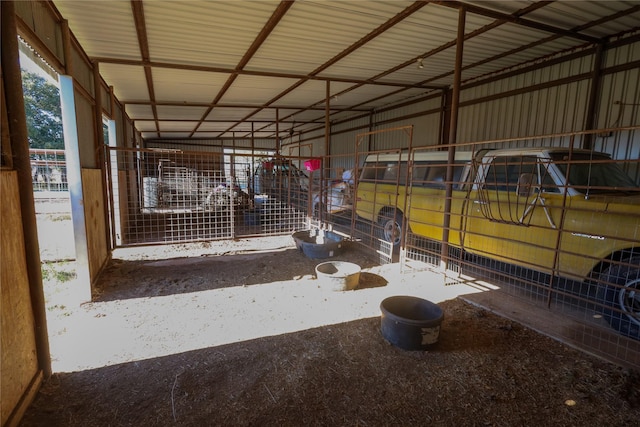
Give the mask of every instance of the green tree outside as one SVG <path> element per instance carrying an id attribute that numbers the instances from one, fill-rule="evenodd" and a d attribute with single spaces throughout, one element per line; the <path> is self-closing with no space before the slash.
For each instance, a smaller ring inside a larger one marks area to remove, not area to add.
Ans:
<path id="1" fill-rule="evenodd" d="M 22 75 L 23 92 L 28 132 L 29 148 L 46 149 L 64 149 L 64 143 L 59 90 L 56 86 L 48 82 L 42 77 L 34 73 L 28 72 L 23 70 Z"/>

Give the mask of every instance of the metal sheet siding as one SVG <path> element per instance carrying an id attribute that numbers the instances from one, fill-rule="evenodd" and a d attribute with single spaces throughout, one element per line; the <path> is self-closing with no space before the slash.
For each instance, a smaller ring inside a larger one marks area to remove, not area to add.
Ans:
<path id="1" fill-rule="evenodd" d="M 360 93 L 364 101 L 372 99 L 374 94 L 378 93 L 378 96 L 384 95 L 387 106 L 407 101 L 418 99 L 429 93 L 434 91 L 427 89 L 409 89 L 387 88 L 383 90 L 379 88 L 375 90 L 367 93 Z M 366 102 L 361 106 L 373 109 L 376 101 L 371 102 Z M 377 109 L 384 108 L 386 106 L 378 106 Z"/>
<path id="2" fill-rule="evenodd" d="M 298 87 L 296 91 L 289 93 L 277 100 L 274 104 L 274 106 L 281 106 L 283 107 L 295 105 L 313 105 L 318 104 L 323 107 L 326 96 L 326 90 L 327 84 L 325 81 L 313 80 L 309 80 Z M 345 83 L 331 82 L 329 86 L 331 97 L 352 86 L 351 84 Z M 332 98 L 331 103 L 335 102 Z"/>
<path id="3" fill-rule="evenodd" d="M 457 138 L 459 142 L 468 142 L 549 134 L 580 130 L 584 129 L 584 122 L 586 113 L 589 83 L 586 79 L 566 85 L 551 87 L 497 99 L 460 108 Z"/>
<path id="4" fill-rule="evenodd" d="M 590 82 L 588 78 L 561 84 L 553 85 L 554 81 L 575 76 L 586 76 L 590 71 L 592 64 L 591 56 L 562 63 L 484 85 L 462 91 L 457 137 L 459 142 L 466 142 L 558 133 L 584 129 Z M 534 87 L 539 84 L 544 86 Z"/>
<path id="5" fill-rule="evenodd" d="M 154 91 L 157 99 L 165 101 L 182 102 L 195 102 L 210 103 L 227 80 L 226 74 L 163 68 L 158 68 L 153 70 Z"/>
<path id="6" fill-rule="evenodd" d="M 116 103 L 110 119 L 114 120 L 116 124 L 116 143 L 118 147 L 123 147 L 127 146 L 128 139 L 125 134 L 126 128 L 126 123 L 123 119 L 122 109 L 120 104 Z"/>
<path id="7" fill-rule="evenodd" d="M 331 129 L 332 134 L 339 133 L 343 132 L 347 130 L 357 130 L 361 132 L 369 131 L 369 128 L 373 118 L 370 114 L 364 113 L 357 116 L 352 115 L 352 119 L 343 122 L 332 124 Z"/>
<path id="8" fill-rule="evenodd" d="M 514 67 L 560 51 L 581 46 L 584 42 L 574 39 L 556 39 L 505 57 L 497 57 L 502 53 L 517 49 L 549 36 L 549 34 L 524 28 L 511 24 L 504 24 L 488 33 L 482 34 L 466 41 L 464 45 L 464 56 L 463 67 L 480 63 L 485 60 L 488 51 L 491 57 L 495 57 L 493 60 L 463 71 L 463 80 L 467 80 L 473 76 L 482 76 Z"/>
<path id="9" fill-rule="evenodd" d="M 285 78 L 277 78 L 253 76 L 251 77 L 241 75 L 236 78 L 233 85 L 226 93 L 220 102 L 224 102 L 227 99 L 232 99 L 237 103 L 247 103 L 261 105 L 266 103 L 294 84 L 297 80 Z M 210 101 L 214 99 L 216 94 L 214 92 L 211 97 Z M 297 106 L 300 100 L 295 100 Z"/>
<path id="10" fill-rule="evenodd" d="M 87 1 L 80 3 L 76 0 L 56 0 L 55 5 L 63 16 L 68 20 L 71 32 L 85 35 L 79 41 L 83 48 L 94 56 L 101 57 L 114 57 L 132 59 L 141 59 L 134 21 L 130 2 L 124 1 Z M 110 34 L 110 37 L 116 36 L 116 38 L 105 39 L 102 34 Z M 145 7 L 151 2 L 145 2 Z"/>
<path id="11" fill-rule="evenodd" d="M 421 56 L 441 46 L 456 37 L 457 11 L 453 9 L 430 5 L 428 5 L 386 31 L 384 35 L 374 38 L 356 52 L 341 60 L 326 71 L 326 75 L 351 75 L 355 69 L 359 74 L 363 69 L 373 77 L 393 68 L 398 64 Z M 414 73 L 413 79 L 396 81 L 418 81 L 420 77 L 416 64 L 412 62 L 402 70 L 407 70 Z M 482 25 L 486 22 L 481 19 L 477 25 Z M 424 76 L 427 72 L 426 68 L 421 70 Z"/>
<path id="12" fill-rule="evenodd" d="M 92 67 L 85 61 L 85 57 L 74 47 L 72 50 L 71 59 L 73 62 L 73 67 L 72 76 L 89 94 L 94 95 L 94 86 L 93 82 L 94 78 Z"/>
<path id="13" fill-rule="evenodd" d="M 162 133 L 162 131 L 178 131 L 191 132 L 195 128 L 196 122 L 187 122 L 165 121 L 161 121 L 159 124 L 159 129 Z"/>
<path id="14" fill-rule="evenodd" d="M 102 109 L 104 114 L 108 116 L 112 115 L 111 114 L 111 102 L 110 93 L 107 87 L 104 86 L 101 81 L 100 85 L 101 97 Z"/>
<path id="15" fill-rule="evenodd" d="M 608 128 L 626 126 L 636 126 L 640 124 L 640 87 L 640 68 L 634 68 L 627 70 L 603 75 L 601 86 L 600 105 L 597 126 L 601 128 Z M 625 46 L 609 51 L 607 55 L 605 68 L 640 60 L 640 42 L 630 46 Z"/>
<path id="16" fill-rule="evenodd" d="M 245 117 L 250 116 L 250 120 L 275 120 L 276 116 L 276 109 L 265 109 L 255 113 L 258 109 L 254 108 L 236 108 L 232 109 L 218 108 L 214 108 L 207 118 L 210 119 L 223 120 L 232 119 L 239 115 Z M 254 126 L 257 130 L 258 125 Z"/>
<path id="17" fill-rule="evenodd" d="M 355 131 L 344 132 L 331 137 L 331 155 L 337 155 L 354 154 L 356 150 L 356 145 L 358 141 L 357 135 L 362 132 L 354 130 Z"/>
<path id="18" fill-rule="evenodd" d="M 473 87 L 469 89 L 462 89 L 460 97 L 460 102 L 478 100 L 479 98 L 491 96 L 511 91 L 520 90 L 527 87 L 531 87 L 538 84 L 542 84 L 591 72 L 593 61 L 592 56 L 587 56 L 571 61 L 567 61 L 547 67 L 536 69 L 532 71 L 515 76 L 491 82 L 487 84 Z"/>
<path id="19" fill-rule="evenodd" d="M 285 70 L 296 73 L 310 73 L 321 63 L 326 62 L 351 45 L 353 41 L 361 38 L 386 21 L 390 15 L 400 12 L 408 5 L 403 2 L 350 2 L 328 1 L 306 1 L 295 3 L 288 12 L 248 65 L 249 69 L 278 71 Z M 290 41 L 297 40 L 296 44 Z M 305 43 L 299 43 L 302 39 Z"/>
<path id="20" fill-rule="evenodd" d="M 61 29 L 54 17 L 42 3 L 29 1 L 16 1 L 15 8 L 16 13 L 47 47 L 60 63 L 64 64 L 64 60 L 62 34 Z M 59 72 L 62 70 L 55 70 Z"/>
<path id="21" fill-rule="evenodd" d="M 532 19 L 562 28 L 572 29 L 580 26 L 585 22 L 596 21 L 601 18 L 613 15 L 618 12 L 628 9 L 637 4 L 635 1 L 620 1 L 616 2 L 602 1 L 581 2 L 562 1 L 558 2 L 554 2 L 548 6 L 537 10 L 526 16 Z M 581 32 L 596 37 L 603 37 L 609 34 L 622 32 L 636 27 L 640 18 L 640 11 L 630 15 L 621 17 L 613 21 L 603 24 L 588 27 Z"/>
<path id="22" fill-rule="evenodd" d="M 151 56 L 154 60 L 184 63 L 187 57 L 189 64 L 214 64 L 221 67 L 234 68 L 278 5 L 277 1 L 267 0 L 254 2 L 214 1 L 172 1 L 144 2 L 144 8 Z"/>
<path id="23" fill-rule="evenodd" d="M 605 74 L 602 78 L 599 111 L 597 118 L 597 128 L 604 129 L 640 125 L 640 74 L 640 68 L 636 68 Z M 594 149 L 612 154 L 615 158 L 626 159 L 640 159 L 640 132 L 636 130 L 619 130 L 614 132 L 606 132 L 599 135 L 594 141 Z M 608 51 L 605 60 L 605 68 L 617 66 L 640 60 L 640 41 L 631 45 L 624 46 Z M 627 172 L 640 186 L 640 167 L 637 162 L 627 165 Z"/>
<path id="24" fill-rule="evenodd" d="M 640 61 L 640 42 L 634 42 L 636 43 L 629 44 L 607 51 L 604 63 L 605 68 L 614 66 L 627 64 L 636 61 Z M 636 33 L 640 34 L 640 30 Z"/>
<path id="25" fill-rule="evenodd" d="M 163 106 L 157 106 L 157 113 L 160 120 L 192 119 L 194 114 L 200 117 L 206 112 L 206 107 L 178 106 Z"/>
<path id="26" fill-rule="evenodd" d="M 130 100 L 145 101 L 149 101 L 149 93 L 147 89 L 146 81 L 143 68 L 123 65 L 100 63 L 100 73 L 107 84 L 113 80 L 113 76 L 125 77 L 120 85 L 114 87 L 114 95 L 121 101 L 126 101 Z"/>
<path id="27" fill-rule="evenodd" d="M 436 97 L 395 109 L 382 112 L 376 113 L 374 117 L 375 129 L 386 129 L 401 126 L 413 126 L 413 136 L 412 147 L 436 145 L 440 142 L 439 132 L 440 130 L 440 109 L 441 97 Z M 409 141 L 399 141 L 395 136 L 393 141 L 381 148 L 404 148 Z"/>
<path id="28" fill-rule="evenodd" d="M 136 105 L 126 104 L 125 109 L 127 114 L 130 118 L 138 123 L 143 122 L 146 120 L 151 120 L 154 118 L 151 106 L 147 105 Z"/>

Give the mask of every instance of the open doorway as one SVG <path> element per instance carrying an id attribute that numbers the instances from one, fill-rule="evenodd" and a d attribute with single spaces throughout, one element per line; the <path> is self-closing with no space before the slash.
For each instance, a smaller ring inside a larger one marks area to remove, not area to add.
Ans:
<path id="1" fill-rule="evenodd" d="M 71 200 L 69 189 L 65 143 L 62 120 L 60 89 L 58 74 L 24 42 L 20 40 L 20 56 L 31 165 L 31 171 L 42 272 L 43 286 L 51 357 L 54 369 L 61 345 L 60 338 L 64 335 L 65 329 L 63 320 L 69 315 L 70 309 L 84 302 L 86 293 L 83 289 L 86 285 L 79 282 L 77 259 Z"/>

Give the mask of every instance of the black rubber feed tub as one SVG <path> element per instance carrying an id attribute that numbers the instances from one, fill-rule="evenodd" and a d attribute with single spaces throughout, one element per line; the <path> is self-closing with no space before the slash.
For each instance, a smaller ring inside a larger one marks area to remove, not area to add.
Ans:
<path id="1" fill-rule="evenodd" d="M 387 341 L 397 347 L 407 350 L 424 350 L 437 343 L 440 331 L 440 326 L 444 317 L 444 312 L 439 306 L 432 302 L 414 296 L 392 296 L 383 300 L 380 306 L 381 310 L 381 333 Z"/>
<path id="2" fill-rule="evenodd" d="M 341 253 L 345 243 L 343 237 L 331 231 L 309 230 L 300 231 L 294 232 L 292 236 L 297 248 L 309 258 L 314 259 L 320 259 L 333 257 Z"/>

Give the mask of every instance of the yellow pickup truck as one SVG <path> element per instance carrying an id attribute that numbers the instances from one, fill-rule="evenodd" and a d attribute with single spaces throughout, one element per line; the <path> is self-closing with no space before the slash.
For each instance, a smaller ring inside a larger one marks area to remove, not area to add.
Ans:
<path id="1" fill-rule="evenodd" d="M 595 285 L 597 298 L 609 323 L 623 334 L 640 340 L 640 188 L 609 155 L 586 150 L 571 150 L 567 148 L 523 148 L 517 149 L 483 150 L 476 153 L 460 151 L 455 154 L 450 202 L 448 245 L 460 248 L 465 253 Z M 356 188 L 355 211 L 359 217 L 379 224 L 380 237 L 398 247 L 401 243 L 403 224 L 413 234 L 436 241 L 442 241 L 445 217 L 448 152 L 416 151 L 412 152 L 369 154 L 365 160 Z"/>

